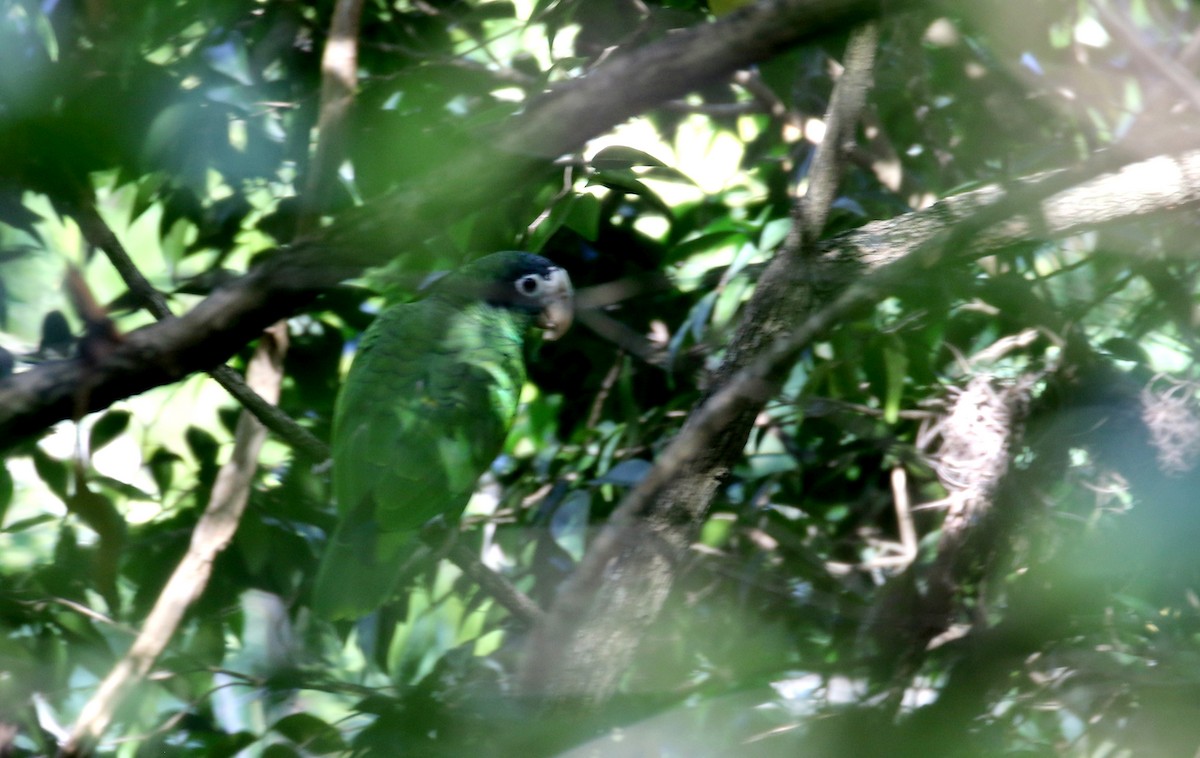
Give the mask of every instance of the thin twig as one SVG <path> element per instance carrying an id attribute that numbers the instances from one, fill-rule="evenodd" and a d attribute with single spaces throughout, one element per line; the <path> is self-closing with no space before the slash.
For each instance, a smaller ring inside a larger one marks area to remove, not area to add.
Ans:
<path id="1" fill-rule="evenodd" d="M 918 539 L 911 512 L 911 505 L 907 482 L 907 472 L 903 466 L 898 465 L 893 468 L 890 480 L 893 493 L 893 501 L 896 514 L 900 539 L 903 550 L 902 557 L 907 559 L 905 565 L 915 559 L 918 551 Z"/>
<path id="2" fill-rule="evenodd" d="M 470 577 L 486 592 L 516 618 L 526 625 L 531 627 L 543 621 L 545 613 L 536 603 L 518 589 L 506 578 L 483 563 L 468 546 L 458 543 L 451 548 L 446 557 L 461 569 Z"/>
<path id="3" fill-rule="evenodd" d="M 142 274 L 119 239 L 99 213 L 90 196 L 80 200 L 72 209 L 72 214 L 87 242 L 104 252 L 131 292 L 141 300 L 149 312 L 158 320 L 170 319 L 173 315 L 165 298 Z M 207 372 L 244 407 L 256 416 L 265 426 L 290 445 L 315 461 L 323 461 L 328 455 L 327 447 L 306 429 L 298 424 L 275 405 L 268 402 L 248 387 L 246 383 L 229 365 L 220 365 Z"/>
<path id="4" fill-rule="evenodd" d="M 620 375 L 626 359 L 626 354 L 624 350 L 618 350 L 612 365 L 604 377 L 592 403 L 587 417 L 586 428 L 594 429 L 600 421 L 603 408 L 614 386 Z"/>
<path id="5" fill-rule="evenodd" d="M 330 192 L 336 183 L 338 168 L 345 155 L 345 128 L 358 83 L 358 34 L 363 4 L 362 0 L 338 0 L 333 10 L 328 37 L 323 51 L 321 65 L 322 74 L 321 101 L 318 119 L 318 138 L 302 198 L 302 207 L 297 223 L 297 232 L 302 235 L 316 228 L 329 203 Z"/>
<path id="6" fill-rule="evenodd" d="M 1123 41 L 1136 57 L 1140 57 L 1174 87 L 1191 105 L 1193 111 L 1200 112 L 1200 88 L 1194 75 L 1179 62 L 1166 58 L 1146 44 L 1128 19 L 1119 12 L 1103 3 L 1097 3 L 1092 6 L 1100 17 L 1106 28 Z"/>

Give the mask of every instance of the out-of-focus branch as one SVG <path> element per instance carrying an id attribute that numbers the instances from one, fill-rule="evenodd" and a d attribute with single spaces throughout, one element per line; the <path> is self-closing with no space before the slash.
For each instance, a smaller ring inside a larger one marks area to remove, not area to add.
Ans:
<path id="1" fill-rule="evenodd" d="M 1193 111 L 1200 112 L 1200 86 L 1195 77 L 1182 63 L 1164 57 L 1144 42 L 1130 21 L 1118 11 L 1102 3 L 1095 3 L 1093 7 L 1103 22 L 1105 27 L 1117 37 L 1138 57 L 1142 59 L 1170 83 L 1177 93 L 1183 96 L 1191 105 Z"/>
<path id="2" fill-rule="evenodd" d="M 338 166 L 344 158 L 345 128 L 357 88 L 358 33 L 362 10 L 362 0 L 341 0 L 335 4 L 329 31 L 321 62 L 322 78 L 320 111 L 318 118 L 318 140 L 313 158 L 310 163 L 306 186 L 301 199 L 301 211 L 296 230 L 301 234 L 309 232 L 319 224 L 321 213 L 327 208 L 330 193 L 337 180 Z"/>
<path id="3" fill-rule="evenodd" d="M 194 531 L 188 550 L 168 581 L 128 652 L 109 673 L 81 712 L 60 752 L 64 756 L 88 755 L 111 723 L 117 710 L 133 687 L 142 682 L 175 633 L 185 614 L 205 588 L 217 555 L 229 544 L 240 521 L 257 467 L 258 455 L 266 436 L 266 429 L 248 413 L 243 412 L 239 420 L 232 455 L 219 471 L 209 502 Z M 248 368 L 247 384 L 262 397 L 277 401 L 282 377 L 282 359 L 287 338 L 287 330 L 279 326 L 263 336 Z"/>

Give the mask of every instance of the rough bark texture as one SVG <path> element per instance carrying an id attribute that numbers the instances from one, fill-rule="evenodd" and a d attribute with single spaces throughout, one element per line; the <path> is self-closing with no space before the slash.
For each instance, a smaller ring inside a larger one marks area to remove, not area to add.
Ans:
<path id="1" fill-rule="evenodd" d="M 688 544 L 719 483 L 739 456 L 756 414 L 777 389 L 773 374 L 795 357 L 797 350 L 859 306 L 878 302 L 904 280 L 947 258 L 969 260 L 1012 242 L 1053 237 L 1100 225 L 1120 194 L 1131 186 L 1144 186 L 1152 202 L 1136 199 L 1124 205 L 1140 215 L 1156 209 L 1171 210 L 1195 203 L 1200 155 L 1189 154 L 1174 158 L 1156 158 L 1065 189 L 1075 178 L 1074 171 L 1040 177 L 1008 192 L 994 187 L 960 196 L 905 220 L 882 222 L 836 240 L 798 266 L 778 255 L 764 275 L 730 353 L 739 353 L 718 376 L 719 391 L 710 395 L 659 459 L 654 469 L 628 496 L 559 599 L 546 625 L 533 636 L 520 682 L 525 693 L 561 699 L 600 700 L 610 695 L 628 666 L 637 643 L 670 590 L 673 563 Z M 822 294 L 849 286 L 835 298 Z M 1020 206 L 1033 209 L 1013 215 Z"/>
<path id="2" fill-rule="evenodd" d="M 844 143 L 850 143 L 871 81 L 877 30 L 868 24 L 851 35 L 846 57 L 846 70 L 833 92 L 826 119 L 828 130 L 809 175 L 809 192 L 796 204 L 791 234 L 771 261 L 746 308 L 723 363 L 677 439 L 660 458 L 655 469 L 623 502 L 616 517 L 562 590 L 550 616 L 534 630 L 519 679 L 524 694 L 560 699 L 600 701 L 614 694 L 634 655 L 642 635 L 654 621 L 667 598 L 676 573 L 676 563 L 685 555 L 718 488 L 740 456 L 757 415 L 776 390 L 786 368 L 784 361 L 737 391 L 730 391 L 754 362 L 763 358 L 780 338 L 792 330 L 795 315 L 808 313 L 821 301 L 814 284 L 826 279 L 817 245 L 844 166 Z"/>

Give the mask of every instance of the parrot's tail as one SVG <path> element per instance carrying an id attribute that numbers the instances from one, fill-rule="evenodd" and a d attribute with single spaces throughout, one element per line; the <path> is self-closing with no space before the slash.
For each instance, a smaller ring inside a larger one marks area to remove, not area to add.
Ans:
<path id="1" fill-rule="evenodd" d="M 414 531 L 382 532 L 374 522 L 356 522 L 348 519 L 340 523 L 330 539 L 320 564 L 314 586 L 311 606 L 317 615 L 331 619 L 356 619 L 370 613 L 389 600 L 396 590 L 401 575 L 420 543 Z"/>

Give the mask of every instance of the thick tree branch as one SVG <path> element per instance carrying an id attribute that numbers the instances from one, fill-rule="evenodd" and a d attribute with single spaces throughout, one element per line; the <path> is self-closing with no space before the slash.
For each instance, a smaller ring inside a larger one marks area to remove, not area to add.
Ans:
<path id="1" fill-rule="evenodd" d="M 47 362 L 32 370 L 0 380 L 0 440 L 15 441 L 72 415 L 75 388 L 85 380 L 91 383 L 90 409 L 102 409 L 115 401 L 211 367 L 257 336 L 267 324 L 313 300 L 316 289 L 361 269 L 356 266 L 318 266 L 312 258 L 320 249 L 314 243 L 306 243 L 304 256 L 279 257 L 213 293 L 187 314 L 134 331 L 102 361 L 89 364 L 79 360 Z M 1003 202 L 1014 190 L 991 186 L 958 195 L 922 211 L 871 223 L 821 245 L 824 251 L 837 251 L 840 262 L 826 284 L 834 288 L 858 275 L 862 267 L 875 268 L 907 256 L 932 237 L 986 207 L 1001 207 L 1014 216 L 968 248 L 952 248 L 945 254 L 973 257 L 1019 240 L 1056 238 L 1200 204 L 1200 149 L 1173 156 L 1160 156 L 1130 164 L 1092 180 L 1074 170 L 1050 176 L 1061 182 L 1060 190 L 1035 204 L 1036 211 L 1022 213 Z M 389 248 L 375 251 L 380 260 Z"/>
<path id="2" fill-rule="evenodd" d="M 778 390 L 780 373 L 816 337 L 947 260 L 976 258 L 1011 242 L 1041 238 L 1099 223 L 1095 212 L 1114 202 L 1133 185 L 1146 187 L 1148 197 L 1175 197 L 1162 208 L 1200 201 L 1200 153 L 1177 158 L 1160 158 L 1126 167 L 1112 174 L 1071 186 L 1106 167 L 1110 157 L 1103 156 L 1078 169 L 1046 175 L 1008 192 L 995 187 L 962 196 L 896 222 L 907 228 L 902 234 L 889 221 L 834 240 L 817 267 L 808 270 L 806 280 L 796 281 L 782 263 L 769 266 L 716 380 L 717 388 L 690 417 L 682 433 L 659 455 L 654 468 L 626 497 L 560 597 L 549 623 L 532 643 L 523 683 L 528 693 L 601 699 L 611 693 L 632 652 L 631 648 L 664 599 L 670 582 L 672 553 L 682 553 L 721 480 L 742 449 L 753 415 Z M 811 312 L 795 330 L 777 328 Z M 872 227 L 888 232 L 886 239 L 872 240 Z M 796 297 L 785 292 L 808 287 L 809 294 Z M 819 290 L 833 291 L 849 284 L 838 296 L 823 295 Z M 778 310 L 770 304 L 776 298 L 789 307 Z M 636 609 L 620 599 L 636 597 Z M 769 294 L 768 288 L 777 288 L 785 294 Z M 550 656 L 563 647 L 560 659 Z"/>
<path id="3" fill-rule="evenodd" d="M 165 298 L 144 276 L 138 269 L 122 243 L 98 212 L 91 197 L 86 197 L 73 208 L 71 214 L 76 220 L 85 239 L 91 244 L 104 252 L 130 291 L 142 301 L 149 312 L 158 320 L 173 318 L 172 313 Z M 275 405 L 268 402 L 252 390 L 231 367 L 221 364 L 209 370 L 209 375 L 265 426 L 294 448 L 314 460 L 323 460 L 328 451 L 322 452 L 324 445 Z"/>
<path id="4" fill-rule="evenodd" d="M 524 183 L 557 156 L 576 149 L 630 116 L 797 44 L 836 31 L 881 12 L 918 6 L 913 0 L 766 0 L 715 22 L 683 31 L 650 46 L 611 58 L 582 79 L 557 88 L 533 103 L 525 113 L 505 123 L 490 145 L 480 139 L 480 146 L 447 163 L 431 181 L 404 187 L 372 205 L 344 214 L 330 227 L 314 231 L 245 276 L 216 291 L 187 314 L 132 332 L 124 344 L 97 363 L 74 360 L 49 363 L 0 382 L 0 439 L 14 442 L 72 414 L 75 387 L 87 383 L 90 410 L 217 365 L 256 337 L 269 324 L 311 302 L 320 290 L 384 261 L 435 233 L 445 219 L 473 211 Z"/>

